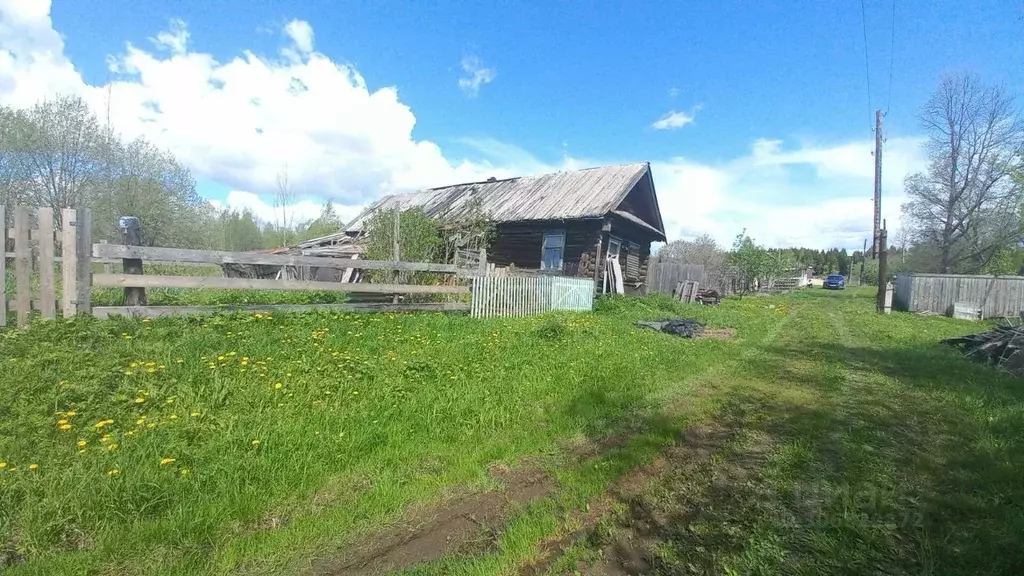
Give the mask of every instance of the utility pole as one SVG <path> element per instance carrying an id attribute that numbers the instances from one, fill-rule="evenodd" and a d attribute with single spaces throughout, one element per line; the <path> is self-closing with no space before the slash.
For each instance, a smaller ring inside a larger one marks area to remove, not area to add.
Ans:
<path id="1" fill-rule="evenodd" d="M 874 159 L 875 163 L 874 180 L 874 205 L 872 259 L 877 259 L 881 248 L 879 243 L 880 239 L 881 221 L 881 199 L 882 177 L 882 145 L 883 141 L 882 130 L 882 123 L 883 113 L 881 109 L 876 110 L 875 135 L 875 146 Z"/>
<path id="2" fill-rule="evenodd" d="M 887 237 L 887 232 L 884 225 L 879 231 L 878 244 L 880 248 L 878 252 L 878 290 L 876 298 L 876 308 L 879 313 L 885 313 L 888 284 L 888 277 L 887 262 L 888 258 Z"/>

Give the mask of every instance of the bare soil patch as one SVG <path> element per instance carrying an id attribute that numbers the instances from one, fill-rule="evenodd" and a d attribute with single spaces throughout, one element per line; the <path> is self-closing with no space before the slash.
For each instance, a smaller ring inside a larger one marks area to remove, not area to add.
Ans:
<path id="1" fill-rule="evenodd" d="M 403 570 L 453 554 L 464 554 L 493 545 L 509 517 L 518 507 L 547 495 L 557 488 L 557 481 L 536 467 L 524 466 L 515 468 L 496 467 L 491 469 L 491 475 L 503 485 L 499 490 L 463 496 L 413 513 L 397 525 L 385 531 L 372 534 L 343 552 L 331 563 L 314 568 L 310 573 L 324 575 L 369 576 Z"/>

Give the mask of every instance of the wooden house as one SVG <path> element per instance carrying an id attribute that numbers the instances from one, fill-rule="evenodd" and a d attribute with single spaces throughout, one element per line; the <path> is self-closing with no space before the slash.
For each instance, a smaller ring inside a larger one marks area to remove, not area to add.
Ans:
<path id="1" fill-rule="evenodd" d="M 544 273 L 594 278 L 601 292 L 609 257 L 618 261 L 625 290 L 632 293 L 643 291 L 652 242 L 665 241 L 666 237 L 649 163 L 599 167 L 541 175 L 459 184 L 409 193 L 386 196 L 369 207 L 346 228 L 344 234 L 357 237 L 370 215 L 379 210 L 421 208 L 429 216 L 456 222 L 471 210 L 484 214 L 496 224 L 496 236 L 488 248 L 488 261 L 500 267 L 507 266 Z"/>

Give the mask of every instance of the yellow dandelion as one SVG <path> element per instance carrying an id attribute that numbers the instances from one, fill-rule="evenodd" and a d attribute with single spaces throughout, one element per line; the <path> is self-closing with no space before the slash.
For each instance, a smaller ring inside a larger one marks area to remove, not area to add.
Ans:
<path id="1" fill-rule="evenodd" d="M 143 416 L 136 420 L 135 424 L 138 425 L 142 425 L 145 421 L 146 418 Z"/>
<path id="2" fill-rule="evenodd" d="M 72 410 L 65 413 L 65 416 L 69 418 L 77 415 L 77 412 L 73 410 Z"/>
<path id="3" fill-rule="evenodd" d="M 81 439 L 77 441 L 76 445 L 79 447 L 85 447 L 88 443 L 86 440 L 82 439 Z"/>
<path id="4" fill-rule="evenodd" d="M 34 471 L 38 469 L 39 467 L 40 466 L 36 463 L 33 463 L 29 465 L 28 468 L 30 471 Z"/>
<path id="5" fill-rule="evenodd" d="M 221 355 L 220 354 L 217 358 L 218 361 L 223 361 L 225 360 L 225 356 Z"/>
<path id="6" fill-rule="evenodd" d="M 113 451 L 117 450 L 119 444 L 113 443 L 107 446 L 108 451 Z"/>
<path id="7" fill-rule="evenodd" d="M 86 451 L 85 449 L 81 449 L 77 452 L 80 454 L 84 454 Z"/>
<path id="8" fill-rule="evenodd" d="M 101 437 L 101 441 L 105 443 L 111 440 L 113 438 L 108 434 L 105 435 Z"/>
<path id="9" fill-rule="evenodd" d="M 280 382 L 274 384 L 275 389 L 281 389 L 283 386 L 284 385 Z"/>
<path id="10" fill-rule="evenodd" d="M 149 368 L 147 368 L 147 373 L 154 373 L 155 371 L 155 369 L 151 367 Z"/>
<path id="11" fill-rule="evenodd" d="M 191 412 L 191 416 L 194 417 L 198 417 L 200 416 L 200 412 L 196 411 L 192 411 L 194 412 Z"/>
<path id="12" fill-rule="evenodd" d="M 179 417 L 175 414 L 171 414 L 169 417 L 169 419 L 173 420 L 178 418 Z"/>
<path id="13" fill-rule="evenodd" d="M 166 368 L 166 365 L 160 364 L 159 366 L 158 364 L 158 369 L 163 370 L 167 369 Z"/>
<path id="14" fill-rule="evenodd" d="M 120 470 L 118 469 L 111 469 L 106 472 L 108 476 L 115 477 L 113 476 L 117 476 L 120 474 Z"/>
<path id="15" fill-rule="evenodd" d="M 135 434 L 135 430 L 130 430 L 125 434 L 128 436 L 132 436 Z"/>
<path id="16" fill-rule="evenodd" d="M 255 439 L 250 443 L 254 446 L 258 446 L 260 445 L 260 441 L 261 440 Z"/>
<path id="17" fill-rule="evenodd" d="M 180 364 L 184 362 L 184 360 L 179 358 L 180 359 L 176 359 L 176 363 Z"/>
<path id="18" fill-rule="evenodd" d="M 143 397 L 138 397 L 135 399 L 135 403 L 140 404 L 145 402 L 147 400 Z"/>
<path id="19" fill-rule="evenodd" d="M 188 468 L 183 468 L 179 470 L 179 474 L 182 476 L 186 476 L 189 475 L 190 471 Z"/>
<path id="20" fill-rule="evenodd" d="M 72 429 L 72 425 L 67 423 L 59 425 L 59 429 L 62 431 L 67 431 L 71 429 Z"/>
<path id="21" fill-rule="evenodd" d="M 161 459 L 160 464 L 161 466 L 173 463 L 177 460 L 174 458 L 164 457 L 166 458 Z"/>
<path id="22" fill-rule="evenodd" d="M 168 404 L 173 404 L 175 400 L 175 397 L 171 397 L 166 400 L 167 405 Z"/>
<path id="23" fill-rule="evenodd" d="M 124 374 L 129 376 L 134 374 L 133 373 L 133 372 L 129 370 L 125 370 L 127 371 L 124 371 Z"/>
<path id="24" fill-rule="evenodd" d="M 7 462 L 4 462 L 0 461 L 0 469 L 3 469 L 7 467 Z"/>

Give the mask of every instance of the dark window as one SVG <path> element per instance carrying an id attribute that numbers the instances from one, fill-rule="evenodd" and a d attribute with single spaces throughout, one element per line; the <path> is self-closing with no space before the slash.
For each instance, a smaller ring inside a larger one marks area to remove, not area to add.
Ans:
<path id="1" fill-rule="evenodd" d="M 561 270 L 563 266 L 563 259 L 565 243 L 565 230 L 553 230 L 545 232 L 542 247 L 542 254 L 541 269 L 548 270 Z"/>

